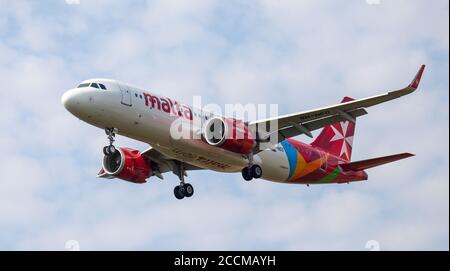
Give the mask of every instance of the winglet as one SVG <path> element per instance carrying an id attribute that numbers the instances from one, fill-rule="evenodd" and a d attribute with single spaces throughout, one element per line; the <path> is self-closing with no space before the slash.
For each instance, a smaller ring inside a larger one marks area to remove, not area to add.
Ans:
<path id="1" fill-rule="evenodd" d="M 415 90 L 418 88 L 422 75 L 426 66 L 427 65 L 422 65 L 420 69 L 413 80 L 408 87 L 409 87 Z"/>

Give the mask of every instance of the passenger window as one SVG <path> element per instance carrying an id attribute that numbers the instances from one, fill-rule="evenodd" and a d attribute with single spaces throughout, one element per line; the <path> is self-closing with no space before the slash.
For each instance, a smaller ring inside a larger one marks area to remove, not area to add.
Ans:
<path id="1" fill-rule="evenodd" d="M 99 88 L 97 84 L 96 83 L 92 83 L 91 86 L 91 87 L 98 88 Z"/>
<path id="2" fill-rule="evenodd" d="M 89 85 L 89 83 L 84 83 L 80 84 L 77 88 L 79 88 L 88 87 Z"/>
<path id="3" fill-rule="evenodd" d="M 101 89 L 106 90 L 106 88 L 104 84 L 99 83 L 98 85 L 99 85 Z"/>

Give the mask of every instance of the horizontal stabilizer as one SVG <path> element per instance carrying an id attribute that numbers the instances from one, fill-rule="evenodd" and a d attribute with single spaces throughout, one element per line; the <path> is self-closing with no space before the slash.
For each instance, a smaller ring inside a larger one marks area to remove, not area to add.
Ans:
<path id="1" fill-rule="evenodd" d="M 414 154 L 408 153 L 400 153 L 402 154 L 398 154 L 387 156 L 381 157 L 358 161 L 353 162 L 340 165 L 344 171 L 358 171 L 363 170 L 382 165 L 388 163 L 414 156 Z"/>

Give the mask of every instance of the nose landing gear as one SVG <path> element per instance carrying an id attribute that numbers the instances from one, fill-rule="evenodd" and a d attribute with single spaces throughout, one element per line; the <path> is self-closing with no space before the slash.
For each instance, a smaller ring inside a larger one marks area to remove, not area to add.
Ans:
<path id="1" fill-rule="evenodd" d="M 104 155 L 107 156 L 115 153 L 116 149 L 114 145 L 113 144 L 115 140 L 115 134 L 116 134 L 118 130 L 115 128 L 105 128 L 105 132 L 108 137 L 109 143 L 109 145 L 104 147 L 103 150 Z"/>

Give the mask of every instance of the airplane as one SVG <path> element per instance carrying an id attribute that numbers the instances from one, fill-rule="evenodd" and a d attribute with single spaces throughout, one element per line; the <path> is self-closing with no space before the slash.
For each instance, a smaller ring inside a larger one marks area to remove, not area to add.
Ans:
<path id="1" fill-rule="evenodd" d="M 368 180 L 368 175 L 365 170 L 415 155 L 408 153 L 402 153 L 358 161 L 351 161 L 353 137 L 355 132 L 356 118 L 367 114 L 366 108 L 413 93 L 418 87 L 426 65 L 422 65 L 413 80 L 407 87 L 366 98 L 356 100 L 345 96 L 341 103 L 316 109 L 250 122 L 222 116 L 183 104 L 173 99 L 111 79 L 91 79 L 83 81 L 76 87 L 65 92 L 61 99 L 64 106 L 69 112 L 81 120 L 104 130 L 110 143 L 103 148 L 102 168 L 96 177 L 111 179 L 116 178 L 139 184 L 146 183 L 148 178 L 153 176 L 163 179 L 163 173 L 171 172 L 177 175 L 180 183 L 174 189 L 174 195 L 178 200 L 194 195 L 194 186 L 184 181 L 188 171 L 207 169 L 219 172 L 241 172 L 243 180 L 261 179 L 281 183 L 310 185 L 315 184 L 346 183 Z M 114 146 L 116 134 L 146 143 L 151 146 L 142 152 L 131 148 Z M 171 130 L 176 123 L 187 124 L 185 131 L 192 136 L 174 137 Z M 319 135 L 309 145 L 292 138 L 302 134 L 312 138 L 312 131 L 322 129 Z"/>

